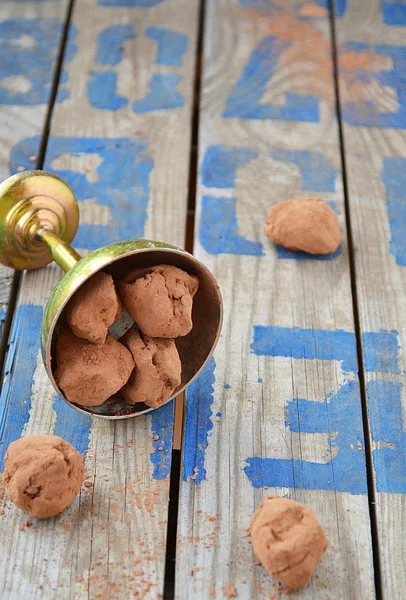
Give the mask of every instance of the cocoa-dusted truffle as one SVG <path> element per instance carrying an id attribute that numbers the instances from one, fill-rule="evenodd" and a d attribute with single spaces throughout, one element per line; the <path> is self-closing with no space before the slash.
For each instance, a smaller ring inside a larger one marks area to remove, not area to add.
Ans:
<path id="1" fill-rule="evenodd" d="M 171 397 L 181 382 L 181 362 L 174 340 L 159 338 L 153 339 L 141 333 L 137 327 L 133 326 L 120 340 L 130 351 L 136 366 L 128 382 L 121 391 L 122 395 L 129 404 L 143 402 L 153 408 L 157 408 Z"/>
<path id="2" fill-rule="evenodd" d="M 40 519 L 55 516 L 64 510 L 72 501 L 80 490 L 84 477 L 83 460 L 80 454 L 68 443 L 59 437 L 52 435 L 27 435 L 11 443 L 7 450 L 4 461 L 5 465 L 3 480 L 8 498 L 21 509 L 32 517 Z"/>
<path id="3" fill-rule="evenodd" d="M 313 199 L 294 199 L 281 202 L 271 207 L 267 216 L 267 222 L 264 227 L 264 233 L 268 236 L 277 244 L 293 250 L 303 251 L 312 254 L 328 254 L 336 251 L 341 241 L 340 225 L 336 213 L 323 199 L 315 198 Z"/>
<path id="4" fill-rule="evenodd" d="M 314 514 L 304 505 L 289 499 L 269 494 L 251 517 L 251 534 L 254 551 L 257 557 L 272 576 L 292 590 L 299 589 L 307 584 L 328 545 L 328 541 L 323 530 Z"/>
<path id="5" fill-rule="evenodd" d="M 93 344 L 75 336 L 69 329 L 65 329 L 60 334 L 57 341 L 57 368 L 55 374 L 55 380 L 69 401 L 85 406 L 98 406 L 114 394 L 126 384 L 134 367 L 134 362 L 130 352 L 121 344 L 108 335 L 105 344 Z"/>
<path id="6" fill-rule="evenodd" d="M 121 303 L 117 294 L 111 275 L 101 272 L 96 273 L 82 285 L 69 302 L 66 309 L 66 315 L 68 323 L 73 332 L 76 336 L 98 344 L 104 343 L 108 333 L 108 329 L 121 314 Z"/>
<path id="7" fill-rule="evenodd" d="M 123 281 L 119 283 L 119 293 L 128 312 L 146 336 L 160 338 L 174 338 L 187 335 L 192 328 L 192 312 L 193 298 L 198 288 L 199 282 L 197 277 L 171 265 L 159 265 L 151 267 L 136 269 Z"/>

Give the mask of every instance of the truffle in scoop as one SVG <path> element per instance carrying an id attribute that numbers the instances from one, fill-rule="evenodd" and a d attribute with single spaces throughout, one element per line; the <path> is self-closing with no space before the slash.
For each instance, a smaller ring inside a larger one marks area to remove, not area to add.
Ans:
<path id="1" fill-rule="evenodd" d="M 251 534 L 254 552 L 263 565 L 272 576 L 292 590 L 300 589 L 308 583 L 315 569 L 328 545 L 328 541 L 323 530 L 316 517 L 311 510 L 302 504 L 289 499 L 269 494 L 251 517 Z"/>
<path id="2" fill-rule="evenodd" d="M 108 335 L 105 344 L 93 344 L 77 337 L 67 328 L 60 333 L 57 342 L 57 367 L 54 378 L 68 400 L 77 404 L 85 406 L 99 406 L 126 384 L 134 368 L 134 362 L 131 354 L 127 348 Z"/>
<path id="3" fill-rule="evenodd" d="M 174 340 L 159 338 L 153 339 L 143 334 L 134 325 L 120 340 L 130 351 L 135 363 L 135 368 L 128 382 L 121 391 L 124 398 L 129 404 L 143 402 L 153 408 L 157 408 L 169 399 L 181 382 L 181 362 Z"/>
<path id="4" fill-rule="evenodd" d="M 130 273 L 125 280 L 120 282 L 118 286 L 120 296 L 128 312 L 145 335 L 154 338 L 174 338 L 187 335 L 193 327 L 192 314 L 193 298 L 197 291 L 199 284 L 198 277 L 171 265 L 159 265 L 151 267 L 137 269 Z"/>
<path id="5" fill-rule="evenodd" d="M 264 233 L 272 239 L 274 243 L 290 249 L 302 251 L 312 254 L 328 254 L 336 251 L 341 241 L 340 225 L 336 213 L 325 201 L 319 198 L 310 199 L 293 199 L 278 203 L 270 208 L 264 228 Z"/>
<path id="6" fill-rule="evenodd" d="M 27 435 L 11 443 L 8 448 L 5 457 L 5 467 L 3 480 L 8 498 L 21 509 L 33 517 L 39 519 L 55 516 L 64 510 L 73 500 L 80 490 L 84 477 L 83 460 L 80 454 L 67 442 L 57 436 L 51 435 Z"/>
<path id="7" fill-rule="evenodd" d="M 74 295 L 67 305 L 66 312 L 67 321 L 74 334 L 78 337 L 83 338 L 91 342 L 99 344 L 104 343 L 108 334 L 108 329 L 121 314 L 121 303 L 119 298 L 111 275 L 101 272 L 97 272 L 90 279 L 86 281 Z"/>

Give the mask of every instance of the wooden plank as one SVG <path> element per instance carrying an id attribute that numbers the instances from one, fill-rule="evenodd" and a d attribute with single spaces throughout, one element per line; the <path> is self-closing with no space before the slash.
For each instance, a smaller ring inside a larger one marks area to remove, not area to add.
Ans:
<path id="1" fill-rule="evenodd" d="M 78 51 L 65 70 L 67 97 L 55 109 L 44 167 L 62 176 L 72 185 L 80 200 L 81 224 L 74 246 L 85 252 L 111 241 L 142 236 L 183 245 L 185 232 L 190 134 L 198 5 L 196 0 L 166 0 L 162 2 L 132 2 L 84 0 L 75 4 L 70 39 L 74 36 Z M 84 454 L 88 481 L 92 483 L 60 518 L 19 531 L 25 516 L 8 504 L 0 534 L 4 553 L 1 579 L 5 596 L 12 598 L 107 598 L 156 598 L 162 596 L 163 588 L 173 421 L 173 403 L 144 417 L 116 423 L 87 419 L 64 405 L 52 392 L 39 356 L 39 329 L 44 302 L 61 274 L 56 266 L 24 275 L 12 335 L 3 397 L 3 448 L 22 433 L 55 432 L 74 444 Z M 18 145 L 13 159 L 24 164 L 36 140 L 31 137 Z"/>
<path id="2" fill-rule="evenodd" d="M 406 396 L 403 386 L 406 361 L 406 334 L 404 312 L 406 297 L 406 247 L 405 242 L 406 220 L 406 100 L 404 83 L 406 75 L 406 5 L 402 2 L 370 0 L 349 0 L 346 12 L 336 23 L 338 43 L 340 100 L 342 112 L 350 210 L 355 250 L 356 285 L 359 302 L 359 316 L 363 342 L 363 354 L 376 498 L 376 508 L 383 595 L 388 600 L 403 596 L 406 583 L 404 560 L 406 553 L 405 529 L 406 525 Z"/>
<path id="3" fill-rule="evenodd" d="M 26 136 L 39 135 L 43 128 L 53 77 L 58 48 L 68 4 L 67 0 L 56 0 L 52 3 L 46 2 L 23 3 L 12 0 L 3 0 L 0 4 L 0 108 L 2 116 L 0 130 L 0 181 L 10 176 L 9 163 L 11 149 Z M 12 276 L 12 271 L 0 265 L 0 341 L 7 307 Z M 34 150 L 34 156 L 38 153 L 38 145 Z"/>
<path id="4" fill-rule="evenodd" d="M 225 318 L 222 335 L 211 365 L 188 393 L 184 439 L 175 594 L 177 600 L 233 597 L 255 600 L 282 597 L 271 578 L 255 560 L 247 533 L 251 515 L 264 496 L 271 493 L 285 494 L 307 504 L 319 518 L 331 543 L 309 587 L 297 594 L 298 598 L 370 599 L 375 596 L 367 490 L 365 455 L 345 223 L 339 144 L 334 102 L 330 32 L 327 11 L 314 3 L 208 0 L 205 22 L 204 61 L 200 130 L 198 203 L 196 254 L 216 275 L 224 296 Z M 269 206 L 287 198 L 321 196 L 338 208 L 343 234 L 341 248 L 333 260 L 319 260 L 276 248 L 261 232 Z"/>

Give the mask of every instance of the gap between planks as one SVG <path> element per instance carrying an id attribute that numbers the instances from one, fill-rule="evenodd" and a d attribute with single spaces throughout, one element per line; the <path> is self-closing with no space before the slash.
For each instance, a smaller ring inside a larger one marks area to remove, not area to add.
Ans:
<path id="1" fill-rule="evenodd" d="M 174 429 L 169 501 L 165 574 L 164 579 L 164 600 L 174 599 L 176 579 L 176 550 L 178 515 L 181 475 L 181 460 L 185 404 L 186 400 L 185 392 L 176 397 L 174 420 Z M 188 187 L 188 200 L 185 239 L 185 249 L 193 254 L 195 227 L 195 213 L 198 177 L 199 116 L 200 112 L 201 88 L 203 56 L 204 27 L 205 19 L 206 0 L 200 0 L 199 7 L 198 28 L 196 52 L 193 101 Z"/>
<path id="2" fill-rule="evenodd" d="M 351 220 L 351 210 L 348 186 L 348 181 L 341 107 L 338 63 L 335 4 L 335 0 L 329 0 L 329 18 L 330 22 L 333 74 L 336 103 L 336 110 L 344 196 L 345 218 L 347 232 L 348 254 L 353 314 L 358 364 L 358 374 L 360 386 L 360 394 L 364 435 L 366 468 L 367 472 L 368 498 L 372 543 L 372 551 L 376 600 L 381 600 L 383 596 L 380 556 L 378 538 L 378 526 L 376 506 L 376 497 L 373 471 L 374 473 L 370 426 L 369 422 L 366 392 L 366 384 L 363 366 L 364 364 L 362 342 L 362 330 L 360 320 L 356 279 L 357 277 L 354 248 L 354 241 Z"/>

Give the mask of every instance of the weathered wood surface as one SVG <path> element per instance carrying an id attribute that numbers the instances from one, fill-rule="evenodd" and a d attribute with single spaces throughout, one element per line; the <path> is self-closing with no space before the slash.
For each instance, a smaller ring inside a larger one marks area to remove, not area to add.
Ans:
<path id="1" fill-rule="evenodd" d="M 113 241 L 143 236 L 182 245 L 185 233 L 188 169 L 198 3 L 194 0 L 167 0 L 163 2 L 136 3 L 83 0 L 76 3 L 68 40 L 77 47 L 75 55 L 66 65 L 61 99 L 54 112 L 44 168 L 57 173 L 71 184 L 80 200 L 81 224 L 74 246 L 85 251 Z M 39 355 L 39 330 L 44 303 L 61 274 L 55 265 L 45 269 L 24 275 L 12 333 L 2 397 L 2 434 L 1 459 L 8 444 L 23 433 L 57 433 L 83 452 L 89 487 L 84 487 L 74 504 L 58 518 L 24 527 L 25 516 L 7 502 L 0 529 L 2 598 L 160 598 L 163 588 L 174 405 L 170 404 L 148 416 L 116 423 L 87 419 L 64 405 L 53 393 Z M 27 161 L 38 141 L 29 135 L 13 150 L 12 165 L 29 166 Z"/>
<path id="2" fill-rule="evenodd" d="M 308 2 L 208 1 L 205 28 L 202 99 L 200 116 L 198 208 L 195 253 L 216 274 L 224 296 L 225 318 L 222 335 L 211 366 L 187 394 L 180 503 L 175 597 L 179 600 L 235 597 L 248 600 L 279 597 L 278 588 L 255 559 L 247 533 L 251 515 L 267 493 L 279 493 L 304 502 L 317 514 L 331 543 L 309 587 L 296 595 L 300 598 L 369 600 L 375 596 L 362 419 L 345 224 L 339 141 L 335 114 L 329 22 L 326 9 Z M 278 201 L 294 197 L 321 197 L 336 204 L 343 233 L 341 249 L 332 260 L 311 259 L 276 248 L 261 232 L 268 207 Z"/>
<path id="3" fill-rule="evenodd" d="M 45 119 L 61 34 L 68 4 L 67 0 L 56 0 L 51 3 L 37 2 L 23 3 L 13 0 L 3 0 L 0 4 L 0 112 L 1 116 L 0 135 L 0 182 L 10 175 L 9 163 L 11 149 L 25 137 L 41 134 Z M 0 341 L 7 307 L 12 277 L 12 271 L 0 265 Z M 38 151 L 38 144 L 34 151 L 35 156 Z"/>
<path id="4" fill-rule="evenodd" d="M 402 2 L 390 2 L 374 0 L 349 0 L 345 14 L 335 22 L 338 40 L 339 82 L 351 218 L 355 250 L 356 279 L 360 322 L 363 340 L 364 369 L 374 472 L 380 560 L 384 599 L 404 597 L 406 584 L 406 420 L 406 397 L 403 385 L 406 362 L 406 337 L 405 318 L 406 292 L 406 47 L 406 5 Z"/>

